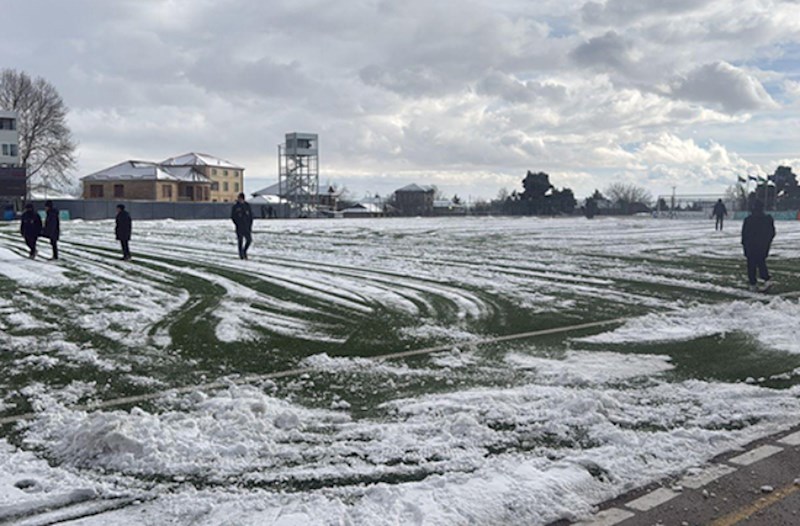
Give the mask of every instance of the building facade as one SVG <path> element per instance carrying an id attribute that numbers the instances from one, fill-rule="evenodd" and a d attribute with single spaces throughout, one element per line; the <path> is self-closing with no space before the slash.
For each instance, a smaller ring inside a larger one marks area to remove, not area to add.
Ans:
<path id="1" fill-rule="evenodd" d="M 126 161 L 82 178 L 84 199 L 124 200 L 137 200 L 163 202 L 233 202 L 243 187 L 243 176 L 244 168 L 206 154 L 191 153 L 182 156 L 170 158 L 160 163 L 144 161 Z"/>
<path id="2" fill-rule="evenodd" d="M 20 160 L 18 123 L 17 114 L 13 112 L 0 110 L 0 202 L 12 202 L 24 198 L 27 192 L 27 181 L 25 168 L 21 166 Z"/>
<path id="3" fill-rule="evenodd" d="M 19 147 L 17 123 L 17 116 L 15 112 L 6 111 L 0 110 L 0 167 L 15 167 L 19 166 Z"/>
<path id="4" fill-rule="evenodd" d="M 243 179 L 244 175 L 244 168 L 228 161 L 205 154 L 193 153 L 183 155 L 165 160 L 160 165 L 169 169 L 188 168 L 202 175 L 210 181 L 210 192 L 208 200 L 212 202 L 234 202 L 240 192 L 244 191 Z"/>
<path id="5" fill-rule="evenodd" d="M 428 216 L 433 215 L 434 209 L 434 189 L 426 186 L 425 187 L 414 184 L 411 184 L 395 191 L 394 196 L 394 205 L 399 211 L 400 215 L 411 216 Z"/>

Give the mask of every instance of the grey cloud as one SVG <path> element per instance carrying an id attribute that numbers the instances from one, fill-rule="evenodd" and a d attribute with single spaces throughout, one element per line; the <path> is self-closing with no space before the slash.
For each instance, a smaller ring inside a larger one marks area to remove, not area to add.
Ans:
<path id="1" fill-rule="evenodd" d="M 622 72 L 629 71 L 634 63 L 632 56 L 633 44 L 615 31 L 609 31 L 603 35 L 592 38 L 575 49 L 571 55 L 574 61 L 581 66 L 604 70 L 609 69 Z"/>
<path id="2" fill-rule="evenodd" d="M 604 3 L 592 1 L 586 3 L 581 10 L 582 21 L 590 25 L 612 26 L 630 23 L 647 16 L 668 14 L 673 15 L 699 9 L 714 1 L 712 0 L 609 0 Z"/>
<path id="3" fill-rule="evenodd" d="M 483 78 L 476 86 L 478 93 L 499 97 L 509 102 L 516 103 L 532 103 L 540 99 L 544 99 L 551 102 L 559 102 L 564 100 L 567 94 L 567 90 L 565 86 L 551 82 L 546 82 L 531 81 L 521 82 L 508 75 L 495 71 Z"/>
<path id="4" fill-rule="evenodd" d="M 676 97 L 697 102 L 709 104 L 720 107 L 728 113 L 743 111 L 773 108 L 777 106 L 775 102 L 757 79 L 749 75 L 744 71 L 725 62 L 716 62 L 701 66 L 691 71 L 686 77 L 679 80 L 673 85 L 672 94 Z"/>
<path id="5" fill-rule="evenodd" d="M 202 55 L 185 73 L 189 80 L 210 91 L 254 94 L 263 97 L 272 97 L 304 99 L 315 87 L 316 82 L 304 73 L 300 64 L 296 61 L 285 63 L 279 63 L 268 58 L 252 61 L 244 61 L 233 59 L 228 56 L 222 56 L 211 53 Z"/>
<path id="6" fill-rule="evenodd" d="M 463 84 L 457 83 L 442 72 L 425 66 L 412 66 L 399 70 L 387 68 L 373 64 L 361 69 L 359 76 L 365 84 L 384 88 L 402 95 L 414 97 L 440 95 L 447 93 L 457 86 L 463 88 Z"/>

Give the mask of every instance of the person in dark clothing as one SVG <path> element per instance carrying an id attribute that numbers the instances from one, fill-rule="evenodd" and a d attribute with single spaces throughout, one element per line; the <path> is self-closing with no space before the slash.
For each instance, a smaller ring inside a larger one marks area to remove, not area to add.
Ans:
<path id="1" fill-rule="evenodd" d="M 741 241 L 747 261 L 747 272 L 751 291 L 767 292 L 772 284 L 766 262 L 775 232 L 774 221 L 772 217 L 764 213 L 764 203 L 757 199 L 752 206 L 752 213 L 743 221 Z M 756 276 L 757 272 L 759 276 L 764 282 L 762 287 L 758 289 Z"/>
<path id="2" fill-rule="evenodd" d="M 21 222 L 20 231 L 29 249 L 29 259 L 35 259 L 37 252 L 36 244 L 38 238 L 42 232 L 42 222 L 40 217 L 30 202 L 24 206 L 25 210 L 21 217 Z"/>
<path id="3" fill-rule="evenodd" d="M 714 206 L 713 211 L 713 215 L 716 219 L 715 226 L 715 230 L 723 231 L 723 221 L 725 216 L 727 216 L 727 210 L 724 203 L 723 203 L 722 199 L 718 199 L 717 203 Z"/>
<path id="4" fill-rule="evenodd" d="M 130 260 L 131 256 L 129 248 L 129 243 L 132 231 L 132 220 L 130 214 L 125 210 L 125 206 L 122 204 L 117 205 L 116 225 L 115 229 L 116 239 L 120 241 L 123 254 L 122 260 Z"/>
<path id="5" fill-rule="evenodd" d="M 54 208 L 52 200 L 46 200 L 45 205 L 46 215 L 43 230 L 43 236 L 51 240 L 50 241 L 52 252 L 52 260 L 58 260 L 58 248 L 57 243 L 60 236 L 60 221 L 58 209 Z"/>
<path id="6" fill-rule="evenodd" d="M 237 202 L 232 206 L 231 218 L 235 225 L 236 229 L 237 241 L 240 259 L 248 259 L 247 253 L 252 241 L 252 229 L 253 217 L 250 205 L 246 202 L 244 193 L 238 193 Z"/>

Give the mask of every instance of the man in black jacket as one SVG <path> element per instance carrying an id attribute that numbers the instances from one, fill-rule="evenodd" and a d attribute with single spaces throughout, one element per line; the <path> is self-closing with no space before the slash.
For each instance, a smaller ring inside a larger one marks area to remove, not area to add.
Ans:
<path id="1" fill-rule="evenodd" d="M 122 260 L 130 260 L 131 256 L 129 248 L 129 241 L 131 237 L 132 229 L 132 220 L 130 214 L 125 210 L 125 206 L 122 204 L 117 205 L 116 225 L 115 229 L 116 239 L 120 241 L 123 254 Z"/>
<path id="2" fill-rule="evenodd" d="M 772 285 L 766 262 L 775 232 L 773 217 L 764 213 L 764 203 L 757 199 L 752 206 L 752 212 L 743 222 L 741 241 L 747 261 L 747 272 L 751 291 L 757 291 L 766 292 Z M 756 272 L 764 282 L 763 286 L 759 289 L 757 285 Z"/>
<path id="3" fill-rule="evenodd" d="M 29 249 L 29 258 L 34 260 L 37 253 L 36 243 L 38 238 L 42 232 L 42 222 L 40 216 L 34 210 L 33 204 L 29 203 L 24 206 L 25 210 L 21 217 L 20 231 Z"/>
<path id="4" fill-rule="evenodd" d="M 58 248 L 57 243 L 60 236 L 60 221 L 58 209 L 54 208 L 52 200 L 47 200 L 45 203 L 46 214 L 43 231 L 43 236 L 50 239 L 53 260 L 58 260 Z"/>
<path id="5" fill-rule="evenodd" d="M 239 193 L 236 204 L 232 206 L 231 218 L 235 225 L 236 229 L 237 241 L 240 259 L 248 259 L 247 253 L 252 241 L 252 229 L 253 217 L 250 205 L 246 202 L 244 193 Z M 243 247 L 243 241 L 245 242 Z"/>
<path id="6" fill-rule="evenodd" d="M 722 199 L 718 199 L 717 203 L 714 206 L 713 211 L 713 215 L 716 219 L 715 226 L 715 230 L 723 231 L 723 225 L 724 217 L 727 216 L 727 210 L 724 203 L 723 203 Z"/>

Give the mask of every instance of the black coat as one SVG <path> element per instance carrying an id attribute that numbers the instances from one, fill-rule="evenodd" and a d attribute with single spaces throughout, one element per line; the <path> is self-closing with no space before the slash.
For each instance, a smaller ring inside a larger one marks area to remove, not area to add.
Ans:
<path id="1" fill-rule="evenodd" d="M 727 215 L 727 210 L 724 204 L 725 203 L 717 202 L 714 206 L 713 211 L 713 215 L 717 217 L 722 217 Z"/>
<path id="2" fill-rule="evenodd" d="M 43 236 L 52 240 L 58 240 L 60 236 L 60 225 L 59 210 L 52 208 L 47 211 L 43 231 Z"/>
<path id="3" fill-rule="evenodd" d="M 775 234 L 774 220 L 772 216 L 768 215 L 763 212 L 754 212 L 744 220 L 742 230 L 742 243 L 746 257 L 758 259 L 767 257 Z"/>
<path id="4" fill-rule="evenodd" d="M 42 232 L 42 222 L 40 216 L 35 211 L 26 210 L 21 217 L 20 233 L 26 238 L 38 238 Z"/>
<path id="5" fill-rule="evenodd" d="M 251 208 L 249 204 L 245 202 L 241 203 L 238 202 L 232 206 L 231 218 L 236 227 L 236 233 L 239 235 L 250 234 L 252 229 L 253 217 Z"/>
<path id="6" fill-rule="evenodd" d="M 127 211 L 123 210 L 116 215 L 116 225 L 115 229 L 116 239 L 122 241 L 130 241 L 132 230 L 132 220 L 130 215 Z"/>

